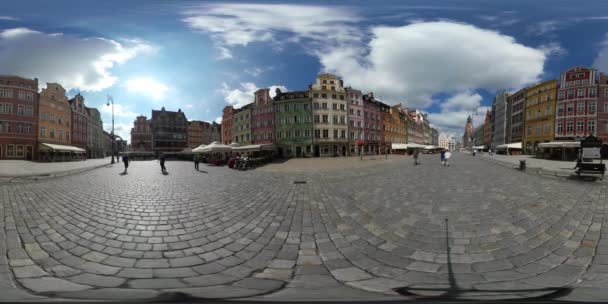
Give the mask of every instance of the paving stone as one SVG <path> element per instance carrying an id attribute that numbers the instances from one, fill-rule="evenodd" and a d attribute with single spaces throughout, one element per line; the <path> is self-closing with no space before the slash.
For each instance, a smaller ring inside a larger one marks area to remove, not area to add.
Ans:
<path id="1" fill-rule="evenodd" d="M 187 283 L 192 286 L 210 286 L 230 283 L 238 280 L 239 279 L 225 274 L 219 273 L 214 274 L 200 276 L 196 276 L 183 279 L 183 281 Z"/>
<path id="2" fill-rule="evenodd" d="M 123 284 L 127 280 L 123 278 L 114 277 L 110 276 L 105 276 L 88 273 L 83 273 L 72 277 L 66 278 L 68 280 L 75 283 L 99 287 L 117 287 Z"/>
<path id="3" fill-rule="evenodd" d="M 44 277 L 40 278 L 32 278 L 22 279 L 18 282 L 26 288 L 34 292 L 52 292 L 73 291 L 84 290 L 92 287 L 80 284 L 73 283 L 62 279 L 48 277 Z"/>
<path id="4" fill-rule="evenodd" d="M 361 280 L 368 279 L 372 278 L 372 276 L 364 271 L 358 268 L 354 267 L 350 267 L 348 268 L 347 268 L 332 270 L 331 273 L 337 280 L 350 282 L 348 281 L 356 281 Z"/>
<path id="5" fill-rule="evenodd" d="M 129 285 L 133 288 L 142 289 L 153 289 L 174 288 L 182 288 L 187 286 L 178 279 L 134 279 L 129 281 Z"/>
<path id="6" fill-rule="evenodd" d="M 34 265 L 29 265 L 31 266 L 14 267 L 13 270 L 14 274 L 17 279 L 30 278 L 49 276 L 50 275 L 39 267 Z"/>

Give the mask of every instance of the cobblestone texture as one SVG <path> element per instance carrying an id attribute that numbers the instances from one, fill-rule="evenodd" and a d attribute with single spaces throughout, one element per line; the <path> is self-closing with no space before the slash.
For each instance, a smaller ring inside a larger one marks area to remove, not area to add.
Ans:
<path id="1" fill-rule="evenodd" d="M 272 297 L 296 297 L 299 290 L 322 288 L 328 296 L 344 293 L 343 297 L 366 297 L 365 291 L 394 296 L 393 288 L 425 285 L 446 286 L 450 284 L 449 269 L 460 288 L 496 289 L 503 286 L 602 288 L 608 283 L 608 245 L 604 215 L 607 201 L 607 182 L 592 183 L 530 175 L 457 153 L 450 168 L 440 167 L 438 157 L 422 156 L 422 165 L 413 167 L 410 158 L 377 160 L 377 165 L 332 170 L 300 172 L 273 170 L 234 171 L 226 168 L 204 167 L 205 173 L 193 171 L 191 163 L 168 162 L 169 175 L 161 175 L 155 162 L 132 162 L 127 175 L 119 175 L 120 168 L 105 168 L 56 179 L 0 186 L 0 300 L 4 291 L 24 289 L 30 293 L 55 292 L 67 298 L 112 298 L 111 293 L 118 291 L 129 297 L 154 297 L 160 292 L 179 291 L 202 297 L 245 297 L 268 294 Z M 294 184 L 293 180 L 306 180 L 307 184 Z"/>

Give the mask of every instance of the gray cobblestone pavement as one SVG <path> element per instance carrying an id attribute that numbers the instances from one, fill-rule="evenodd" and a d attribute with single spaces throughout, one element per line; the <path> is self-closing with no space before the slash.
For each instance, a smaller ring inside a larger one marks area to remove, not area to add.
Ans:
<path id="1" fill-rule="evenodd" d="M 604 225 L 608 189 L 606 183 L 589 183 L 532 175 L 456 153 L 449 168 L 440 166 L 437 155 L 423 155 L 421 166 L 413 166 L 410 158 L 394 159 L 371 166 L 296 173 L 264 170 L 236 171 L 221 167 L 200 166 L 204 172 L 195 172 L 190 162 L 167 162 L 169 175 L 162 175 L 156 161 L 132 161 L 127 175 L 120 175 L 121 167 L 109 167 L 54 179 L 0 185 L 0 300 L 53 298 L 100 299 L 150 299 L 167 292 L 180 292 L 204 298 L 305 299 L 389 299 L 400 297 L 393 288 L 460 288 L 460 297 L 519 297 L 539 294 L 538 289 L 549 287 L 574 287 L 569 299 L 608 300 L 608 293 L 597 291 L 608 284 L 608 225 Z M 293 184 L 294 180 L 306 180 L 306 184 Z"/>

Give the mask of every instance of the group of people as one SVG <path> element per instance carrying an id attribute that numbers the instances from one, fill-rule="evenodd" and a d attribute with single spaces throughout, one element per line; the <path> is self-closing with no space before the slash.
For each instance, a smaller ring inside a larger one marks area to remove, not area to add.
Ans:
<path id="1" fill-rule="evenodd" d="M 124 154 L 122 155 L 122 159 L 124 166 L 124 173 L 127 173 L 128 168 L 129 164 L 129 158 L 128 154 Z M 161 173 L 166 173 L 165 161 L 166 159 L 164 154 L 161 154 L 159 158 L 161 169 Z M 197 166 L 197 171 L 198 169 L 198 163 Z"/>
<path id="2" fill-rule="evenodd" d="M 449 161 L 452 155 L 450 151 L 448 150 L 442 150 L 440 154 L 441 164 L 443 166 L 450 166 Z M 415 149 L 412 154 L 414 162 L 414 165 L 419 165 L 420 163 L 418 159 L 419 159 L 419 149 Z"/>

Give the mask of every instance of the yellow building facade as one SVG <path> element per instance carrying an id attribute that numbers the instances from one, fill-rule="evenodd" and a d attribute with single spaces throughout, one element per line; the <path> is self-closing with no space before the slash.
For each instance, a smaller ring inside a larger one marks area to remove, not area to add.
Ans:
<path id="1" fill-rule="evenodd" d="M 71 119 L 71 109 L 67 98 L 65 94 L 65 90 L 60 84 L 54 83 L 47 83 L 47 88 L 41 90 L 39 101 L 39 109 L 38 126 L 39 130 L 38 134 L 39 142 L 66 145 L 71 145 L 70 129 Z"/>
<path id="2" fill-rule="evenodd" d="M 534 154 L 539 153 L 538 144 L 554 140 L 555 122 L 555 117 L 557 88 L 558 82 L 554 78 L 531 86 L 527 89 L 526 96 L 526 102 L 524 114 L 524 126 L 522 140 L 522 149 L 524 154 Z"/>

